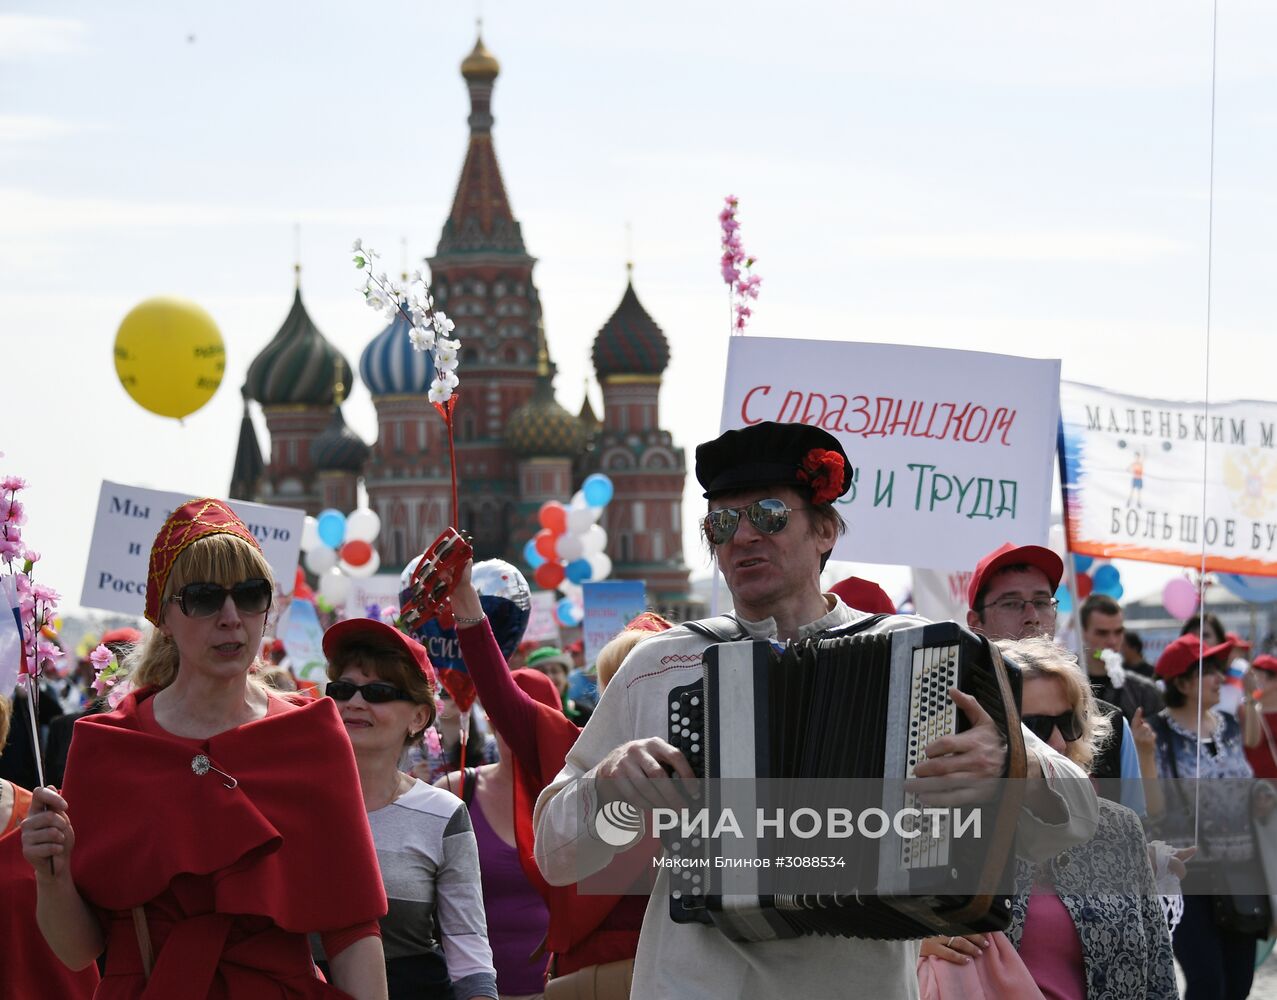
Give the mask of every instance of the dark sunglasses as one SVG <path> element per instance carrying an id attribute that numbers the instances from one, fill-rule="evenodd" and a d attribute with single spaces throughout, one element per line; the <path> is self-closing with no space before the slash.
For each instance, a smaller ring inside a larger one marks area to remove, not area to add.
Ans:
<path id="1" fill-rule="evenodd" d="M 271 607 L 273 593 L 271 582 L 260 577 L 239 582 L 229 587 L 209 582 L 194 582 L 183 587 L 168 600 L 178 603 L 184 615 L 190 618 L 204 618 L 217 614 L 222 608 L 228 595 L 232 598 L 236 608 L 242 614 L 262 614 Z"/>
<path id="2" fill-rule="evenodd" d="M 380 704 L 400 700 L 411 700 L 411 696 L 401 689 L 389 683 L 380 681 L 358 684 L 345 680 L 335 680 L 328 682 L 325 691 L 326 695 L 339 702 L 349 701 L 357 693 L 361 694 L 365 702 L 372 704 Z"/>
<path id="3" fill-rule="evenodd" d="M 779 499 L 770 498 L 756 501 L 742 506 L 725 508 L 709 512 L 704 519 L 704 529 L 707 539 L 714 545 L 722 545 L 733 537 L 739 525 L 742 512 L 746 515 L 753 526 L 763 534 L 775 534 L 783 530 L 788 523 L 790 511 L 802 508 L 791 508 Z"/>
<path id="4" fill-rule="evenodd" d="M 1054 716 L 1040 715 L 1024 715 L 1021 721 L 1026 728 L 1044 742 L 1049 741 L 1052 731 L 1058 728 L 1065 742 L 1073 742 L 1081 738 L 1083 731 L 1083 723 L 1073 711 Z"/>

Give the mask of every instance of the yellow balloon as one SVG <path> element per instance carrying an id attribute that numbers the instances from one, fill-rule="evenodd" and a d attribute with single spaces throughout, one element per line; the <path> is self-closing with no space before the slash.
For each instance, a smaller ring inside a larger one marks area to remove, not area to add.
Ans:
<path id="1" fill-rule="evenodd" d="M 180 419 L 197 411 L 214 395 L 222 380 L 225 366 L 225 349 L 222 337 L 211 316 L 197 304 L 175 298 L 159 297 L 144 301 L 129 312 L 120 325 L 114 345 L 115 365 L 121 384 L 139 405 L 158 415 Z"/>

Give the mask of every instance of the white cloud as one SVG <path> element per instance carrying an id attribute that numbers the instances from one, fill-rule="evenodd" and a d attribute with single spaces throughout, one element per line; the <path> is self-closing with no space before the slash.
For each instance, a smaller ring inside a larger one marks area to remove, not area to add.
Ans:
<path id="1" fill-rule="evenodd" d="M 49 117 L 34 115 L 0 115 L 0 143 L 13 144 L 38 142 L 68 134 L 77 130 L 77 126 L 69 122 Z"/>
<path id="2" fill-rule="evenodd" d="M 82 49 L 87 31 L 87 23 L 76 19 L 10 13 L 0 15 L 0 60 L 36 56 L 69 54 Z"/>

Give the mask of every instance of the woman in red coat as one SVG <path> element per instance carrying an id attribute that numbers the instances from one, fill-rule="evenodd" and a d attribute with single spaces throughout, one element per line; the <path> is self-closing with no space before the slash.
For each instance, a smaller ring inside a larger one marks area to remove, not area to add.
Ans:
<path id="1" fill-rule="evenodd" d="M 209 997 L 221 1000 L 385 999 L 386 980 L 377 920 L 387 910 L 352 754 L 333 703 L 326 699 L 299 704 L 277 697 L 249 677 L 274 592 L 270 569 L 249 529 L 220 500 L 186 502 L 165 521 L 151 552 L 145 615 L 156 629 L 129 662 L 133 690 L 115 711 L 81 720 L 75 727 L 62 794 L 39 788 L 22 828 L 23 852 L 36 873 L 38 923 L 51 949 L 71 969 L 86 968 L 106 949 L 108 965 L 95 997 L 112 999 Z M 334 987 L 319 979 L 307 947 L 306 933 L 320 932 L 332 961 Z"/>

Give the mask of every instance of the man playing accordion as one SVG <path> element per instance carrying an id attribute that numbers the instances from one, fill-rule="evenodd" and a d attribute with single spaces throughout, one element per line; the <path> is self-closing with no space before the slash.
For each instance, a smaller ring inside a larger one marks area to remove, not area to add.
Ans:
<path id="1" fill-rule="evenodd" d="M 709 504 L 704 531 L 732 595 L 740 638 L 796 641 L 869 619 L 820 589 L 820 573 L 844 524 L 833 503 L 851 487 L 851 469 L 839 440 L 814 426 L 764 422 L 726 433 L 696 449 L 696 474 Z M 679 783 L 695 780 L 686 757 L 667 741 L 670 693 L 698 681 L 703 674 L 701 654 L 713 640 L 697 630 L 682 625 L 643 642 L 629 656 L 606 691 L 555 781 L 539 796 L 535 815 L 537 863 L 550 883 L 568 884 L 607 867 L 617 850 L 596 832 L 599 811 L 618 798 L 641 810 L 686 805 Z M 751 997 L 755 998 L 844 996 L 917 997 L 918 942 L 815 936 L 744 942 L 732 940 L 709 924 L 672 922 L 669 909 L 669 871 L 662 868 L 647 908 L 635 966 L 632 997 L 653 998 Z M 1016 829 L 1018 851 L 1034 860 L 1046 858 L 1093 835 L 1097 819 L 1096 795 L 1083 772 L 1025 730 L 1027 777 L 1025 798 Z M 977 699 L 956 690 L 951 695 L 971 727 L 933 741 L 913 773 L 918 778 L 946 779 L 949 802 L 962 801 L 964 783 L 1005 775 L 1008 747 Z M 889 616 L 868 624 L 863 633 L 872 635 L 926 624 L 913 616 Z"/>

